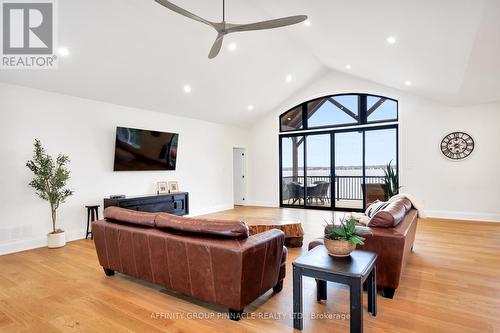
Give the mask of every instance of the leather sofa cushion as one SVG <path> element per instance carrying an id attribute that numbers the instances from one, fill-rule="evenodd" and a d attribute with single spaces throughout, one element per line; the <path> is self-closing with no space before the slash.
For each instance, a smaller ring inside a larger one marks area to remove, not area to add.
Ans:
<path id="1" fill-rule="evenodd" d="M 404 205 L 407 213 L 408 212 L 413 208 L 413 206 L 412 202 L 408 199 L 404 198 L 405 199 L 401 199 L 401 201 Z"/>
<path id="2" fill-rule="evenodd" d="M 368 222 L 368 227 L 391 228 L 397 226 L 404 218 L 406 214 L 412 207 L 411 202 L 407 199 L 399 199 L 389 203 L 384 207 L 376 212 L 371 218 L 369 224 Z"/>
<path id="3" fill-rule="evenodd" d="M 233 220 L 232 221 L 226 220 L 202 219 L 197 218 L 181 217 L 166 213 L 159 213 L 155 220 L 156 227 L 162 229 L 169 229 L 185 233 L 205 235 L 210 235 L 233 239 L 241 239 L 249 237 L 249 229 L 245 222 L 241 221 Z"/>
<path id="4" fill-rule="evenodd" d="M 155 227 L 155 219 L 158 213 L 145 212 L 135 211 L 118 207 L 107 207 L 104 211 L 104 216 L 107 220 L 111 220 L 118 221 L 124 223 L 144 226 L 151 227 Z"/>

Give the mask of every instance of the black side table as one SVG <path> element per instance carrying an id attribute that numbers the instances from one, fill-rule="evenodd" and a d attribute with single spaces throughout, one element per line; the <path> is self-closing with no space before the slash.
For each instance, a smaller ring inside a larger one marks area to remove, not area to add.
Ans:
<path id="1" fill-rule="evenodd" d="M 87 222 L 86 235 L 85 239 L 87 239 L 90 234 L 91 238 L 92 239 L 93 239 L 93 235 L 90 227 L 90 231 L 89 228 L 92 222 L 97 220 L 99 219 L 98 208 L 101 206 L 97 205 L 92 205 L 94 206 L 85 206 L 87 209 Z"/>
<path id="2" fill-rule="evenodd" d="M 374 316 L 376 316 L 376 268 L 375 263 L 377 258 L 377 254 L 370 252 L 357 250 L 353 251 L 349 257 L 341 258 L 337 258 L 329 256 L 326 247 L 322 245 L 316 247 L 298 258 L 293 263 L 293 307 L 294 317 L 293 325 L 295 329 L 302 330 L 303 326 L 302 281 L 302 276 L 312 277 L 317 279 L 317 301 L 326 300 L 326 290 L 327 286 L 326 281 L 330 281 L 345 284 L 350 286 L 350 332 L 363 332 L 363 311 L 362 306 L 363 284 L 367 280 L 368 300 L 368 311 Z"/>

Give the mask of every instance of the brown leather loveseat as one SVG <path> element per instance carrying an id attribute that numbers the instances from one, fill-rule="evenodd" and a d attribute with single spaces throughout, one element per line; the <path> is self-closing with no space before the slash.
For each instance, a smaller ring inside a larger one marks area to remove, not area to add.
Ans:
<path id="1" fill-rule="evenodd" d="M 116 207 L 108 207 L 104 212 L 105 220 L 94 221 L 92 228 L 99 262 L 108 276 L 113 275 L 115 271 L 139 278 L 198 299 L 229 308 L 230 319 L 239 319 L 244 307 L 272 288 L 277 292 L 281 291 L 285 274 L 285 266 L 287 251 L 284 245 L 284 232 L 275 229 L 249 237 L 247 224 L 240 221 L 221 221 L 180 217 L 164 213 L 139 212 Z"/>
<path id="2" fill-rule="evenodd" d="M 373 235 L 364 235 L 365 239 L 363 246 L 357 246 L 357 249 L 374 252 L 378 254 L 376 265 L 377 287 L 382 288 L 384 297 L 392 298 L 399 285 L 403 270 L 412 251 L 415 237 L 418 217 L 417 210 L 413 208 L 411 202 L 407 199 L 399 199 L 393 202 L 380 203 L 368 224 L 368 226 Z M 322 238 L 309 243 L 309 250 L 323 243 Z"/>

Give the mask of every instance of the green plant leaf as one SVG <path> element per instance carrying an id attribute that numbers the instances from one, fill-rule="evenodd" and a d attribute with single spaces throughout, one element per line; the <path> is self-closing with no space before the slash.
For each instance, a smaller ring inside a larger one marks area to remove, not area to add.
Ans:
<path id="1" fill-rule="evenodd" d="M 351 236 L 349 239 L 350 242 L 357 245 L 364 245 L 364 238 L 357 236 Z"/>
<path id="2" fill-rule="evenodd" d="M 389 198 L 399 193 L 400 185 L 399 187 L 398 176 L 395 170 L 392 166 L 392 159 L 386 166 L 384 170 L 384 177 L 383 179 L 385 188 L 387 195 Z"/>
<path id="3" fill-rule="evenodd" d="M 348 231 L 349 234 L 354 234 L 356 229 L 356 221 L 355 219 L 351 217 L 348 221 L 347 223 Z"/>
<path id="4" fill-rule="evenodd" d="M 344 228 L 336 227 L 333 229 L 333 233 L 336 235 L 340 236 L 340 237 L 344 238 L 346 237 L 346 233 Z"/>

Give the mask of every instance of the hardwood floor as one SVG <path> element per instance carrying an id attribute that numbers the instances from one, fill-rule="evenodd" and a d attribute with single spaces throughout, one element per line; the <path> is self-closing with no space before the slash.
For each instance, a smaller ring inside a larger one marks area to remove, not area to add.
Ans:
<path id="1" fill-rule="evenodd" d="M 332 212 L 254 207 L 239 207 L 233 210 L 209 215 L 219 217 L 271 221 L 302 221 L 305 233 L 304 248 L 290 249 L 284 291 L 274 295 L 270 291 L 249 306 L 245 315 L 252 317 L 235 322 L 222 318 L 226 310 L 163 289 L 120 274 L 107 278 L 98 264 L 92 240 L 75 241 L 60 249 L 42 248 L 8 255 L 0 256 L 0 332 L 294 332 L 290 315 L 292 308 L 292 294 L 291 263 L 301 252 L 306 250 L 307 242 L 321 234 L 324 219 L 332 218 Z M 414 251 L 404 272 L 401 285 L 392 300 L 378 296 L 378 317 L 372 317 L 364 311 L 365 332 L 500 332 L 500 224 L 427 219 L 419 221 Z M 348 332 L 349 320 L 335 319 L 332 314 L 348 314 L 348 289 L 341 285 L 328 283 L 328 302 L 316 303 L 314 279 L 304 278 L 304 307 L 305 313 L 304 332 Z M 312 318 L 313 315 L 331 317 L 321 320 Z M 196 315 L 202 319 L 186 319 Z M 366 309 L 366 293 L 363 303 Z"/>

